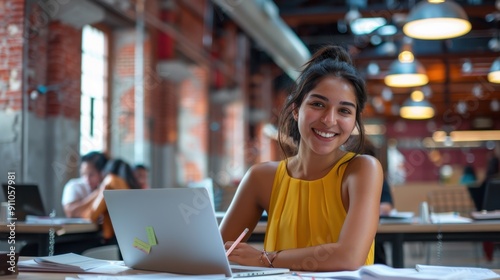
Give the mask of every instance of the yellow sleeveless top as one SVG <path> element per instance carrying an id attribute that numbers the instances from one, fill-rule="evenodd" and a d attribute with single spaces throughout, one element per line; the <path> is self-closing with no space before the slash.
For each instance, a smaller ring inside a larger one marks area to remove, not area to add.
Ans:
<path id="1" fill-rule="evenodd" d="M 347 215 L 341 197 L 341 183 L 347 164 L 342 164 L 353 157 L 355 153 L 346 153 L 336 164 L 325 177 L 311 181 L 303 180 L 290 177 L 287 172 L 286 161 L 281 161 L 277 169 L 273 185 L 269 209 L 267 226 L 264 244 L 265 250 L 271 251 L 314 246 L 329 243 L 334 243 L 338 241 L 340 231 Z M 374 244 L 373 241 L 364 265 L 374 264 Z"/>

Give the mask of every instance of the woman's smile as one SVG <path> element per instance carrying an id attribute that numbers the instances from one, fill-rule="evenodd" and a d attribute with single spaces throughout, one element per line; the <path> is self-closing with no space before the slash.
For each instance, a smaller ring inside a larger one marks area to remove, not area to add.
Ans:
<path id="1" fill-rule="evenodd" d="M 317 129 L 312 128 L 314 129 L 312 130 L 318 135 L 324 138 L 332 138 L 338 134 L 331 132 L 329 132 L 321 131 Z"/>

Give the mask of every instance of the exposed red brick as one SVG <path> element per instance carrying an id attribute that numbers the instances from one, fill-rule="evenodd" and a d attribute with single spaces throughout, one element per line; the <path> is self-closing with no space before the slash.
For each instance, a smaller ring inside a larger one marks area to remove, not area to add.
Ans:
<path id="1" fill-rule="evenodd" d="M 10 82 L 12 78 L 19 82 L 22 80 L 24 68 L 22 68 L 23 62 L 23 49 L 22 45 L 23 41 L 23 36 L 24 1 L 22 0 L 5 0 L 0 2 L 0 22 L 2 22 L 2 30 L 0 37 L 5 39 L 5 45 L 0 45 L 0 82 L 8 87 L 4 97 L 0 99 L 0 103 L 7 105 L 11 110 L 20 111 L 22 108 L 22 86 L 12 92 Z M 17 77 L 12 77 L 12 75 L 16 72 Z"/>
<path id="2" fill-rule="evenodd" d="M 55 89 L 47 94 L 47 116 L 55 116 L 59 115 L 71 119 L 80 120 L 81 75 L 81 31 L 61 23 L 54 22 L 49 25 L 50 34 L 49 38 L 48 55 L 48 69 L 47 85 L 54 88 Z"/>

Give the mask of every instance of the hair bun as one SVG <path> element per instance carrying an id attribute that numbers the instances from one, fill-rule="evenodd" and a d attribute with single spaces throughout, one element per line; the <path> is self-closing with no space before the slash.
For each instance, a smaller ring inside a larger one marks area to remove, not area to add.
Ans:
<path id="1" fill-rule="evenodd" d="M 310 60 L 309 63 L 317 62 L 328 59 L 339 60 L 337 61 L 345 62 L 352 65 L 352 60 L 350 55 L 349 54 L 343 47 L 334 45 L 329 45 L 331 46 L 327 46 L 323 47 L 316 52 Z"/>

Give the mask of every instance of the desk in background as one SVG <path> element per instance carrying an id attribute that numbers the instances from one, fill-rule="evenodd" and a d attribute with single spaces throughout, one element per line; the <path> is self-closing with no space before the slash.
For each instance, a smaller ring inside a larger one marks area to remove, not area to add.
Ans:
<path id="1" fill-rule="evenodd" d="M 54 233 L 54 247 L 59 243 L 66 242 L 74 242 L 79 241 L 84 242 L 89 239 L 94 238 L 96 233 L 99 229 L 97 225 L 92 223 L 72 224 L 35 224 L 20 222 L 16 222 L 15 227 L 15 239 L 17 245 L 21 241 L 33 242 L 38 244 L 38 256 L 48 256 L 50 244 L 49 237 L 52 229 Z M 0 224 L 0 238 L 6 241 L 10 234 L 10 228 L 5 224 Z"/>
<path id="2" fill-rule="evenodd" d="M 392 251 L 392 266 L 396 268 L 404 268 L 404 252 L 403 248 L 404 242 L 438 242 L 438 234 L 441 233 L 441 238 L 442 242 L 453 242 L 500 241 L 500 219 L 493 221 L 478 221 L 470 223 L 458 224 L 420 224 L 416 223 L 410 224 L 379 224 L 377 232 L 376 239 L 383 242 L 390 242 Z"/>
<path id="3" fill-rule="evenodd" d="M 490 221 L 478 221 L 470 223 L 458 224 L 425 224 L 413 223 L 409 224 L 405 223 L 397 224 L 379 224 L 377 231 L 376 239 L 380 241 L 390 243 L 392 252 L 392 266 L 395 268 L 404 268 L 404 242 L 438 242 L 437 234 L 441 231 L 441 241 L 448 242 L 458 241 L 462 242 L 487 241 L 500 241 L 500 220 L 492 220 Z M 266 222 L 259 222 L 253 232 L 248 241 L 251 242 L 263 242 L 265 236 Z"/>

